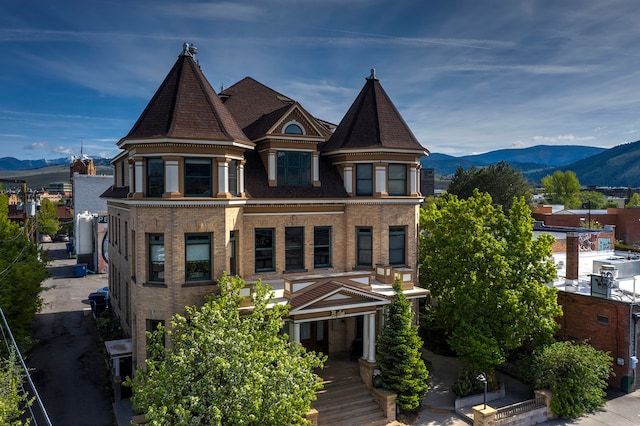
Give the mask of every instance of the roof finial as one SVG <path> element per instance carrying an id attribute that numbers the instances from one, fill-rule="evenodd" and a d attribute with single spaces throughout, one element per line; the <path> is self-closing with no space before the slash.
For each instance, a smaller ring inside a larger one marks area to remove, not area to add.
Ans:
<path id="1" fill-rule="evenodd" d="M 194 57 L 198 50 L 197 47 L 192 44 L 190 45 L 191 44 L 185 42 L 183 45 L 183 51 L 181 55 L 181 56 L 185 56 Z"/>
<path id="2" fill-rule="evenodd" d="M 371 68 L 371 73 L 367 80 L 378 80 L 377 76 L 376 75 L 375 68 Z"/>

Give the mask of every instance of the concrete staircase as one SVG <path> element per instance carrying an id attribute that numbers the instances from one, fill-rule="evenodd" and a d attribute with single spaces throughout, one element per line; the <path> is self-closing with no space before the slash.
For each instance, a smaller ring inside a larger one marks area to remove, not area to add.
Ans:
<path id="1" fill-rule="evenodd" d="M 319 375 L 326 380 L 322 381 L 325 388 L 317 393 L 317 400 L 312 403 L 312 407 L 318 411 L 318 426 L 362 426 L 366 425 L 377 426 L 387 425 L 387 420 L 379 406 L 361 380 L 359 374 L 357 362 L 328 360 L 324 370 Z"/>

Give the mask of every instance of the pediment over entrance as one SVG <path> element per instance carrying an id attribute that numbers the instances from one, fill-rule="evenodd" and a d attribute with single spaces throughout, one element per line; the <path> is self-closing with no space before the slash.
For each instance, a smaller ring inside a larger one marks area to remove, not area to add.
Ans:
<path id="1" fill-rule="evenodd" d="M 295 296 L 290 301 L 291 308 L 289 315 L 293 316 L 309 314 L 315 314 L 324 313 L 328 316 L 332 317 L 341 316 L 352 314 L 359 314 L 369 311 L 374 311 L 377 307 L 386 305 L 390 303 L 389 299 L 367 290 L 334 281 L 329 281 L 312 286 L 303 293 Z"/>

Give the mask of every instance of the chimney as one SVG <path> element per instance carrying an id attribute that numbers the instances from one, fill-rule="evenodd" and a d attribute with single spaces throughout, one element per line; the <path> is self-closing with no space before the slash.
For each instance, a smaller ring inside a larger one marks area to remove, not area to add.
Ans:
<path id="1" fill-rule="evenodd" d="M 566 246 L 566 278 L 565 285 L 578 285 L 579 251 L 579 233 L 571 232 L 567 233 Z"/>

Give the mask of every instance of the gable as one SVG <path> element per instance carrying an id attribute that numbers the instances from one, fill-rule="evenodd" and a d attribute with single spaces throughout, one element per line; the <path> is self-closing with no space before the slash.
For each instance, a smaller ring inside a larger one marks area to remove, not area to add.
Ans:
<path id="1" fill-rule="evenodd" d="M 274 135 L 285 135 L 286 128 L 291 124 L 294 124 L 300 127 L 303 131 L 303 135 L 297 135 L 293 134 L 288 136 L 295 137 L 299 137 L 310 138 L 308 137 L 320 138 L 324 141 L 326 137 L 326 130 L 298 104 L 295 103 L 268 129 L 267 134 Z"/>
<path id="2" fill-rule="evenodd" d="M 295 297 L 291 301 L 291 308 L 290 315 L 298 315 L 324 311 L 366 308 L 385 305 L 390 303 L 390 300 L 367 290 L 354 287 L 339 283 L 335 281 L 331 281 L 314 287 L 313 289 Z"/>

